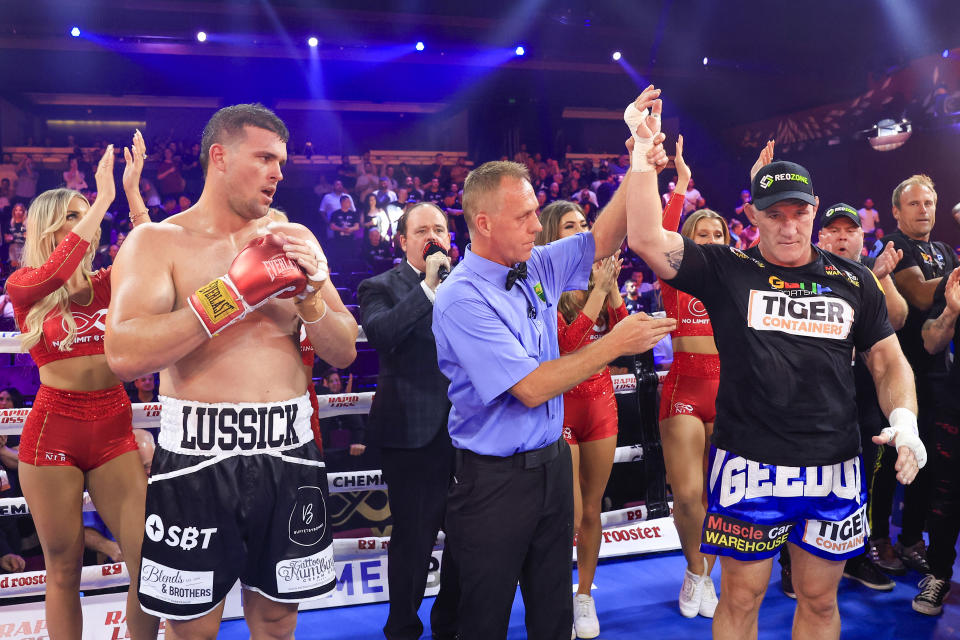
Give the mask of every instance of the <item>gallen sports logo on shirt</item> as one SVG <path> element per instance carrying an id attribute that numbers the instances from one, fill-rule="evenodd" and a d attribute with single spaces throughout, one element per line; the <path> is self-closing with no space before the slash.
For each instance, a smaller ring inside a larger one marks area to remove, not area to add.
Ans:
<path id="1" fill-rule="evenodd" d="M 748 326 L 759 331 L 777 331 L 794 335 L 830 339 L 847 339 L 854 317 L 854 311 L 850 304 L 841 298 L 822 296 L 791 297 L 779 291 L 765 291 L 751 290 L 748 311 Z"/>

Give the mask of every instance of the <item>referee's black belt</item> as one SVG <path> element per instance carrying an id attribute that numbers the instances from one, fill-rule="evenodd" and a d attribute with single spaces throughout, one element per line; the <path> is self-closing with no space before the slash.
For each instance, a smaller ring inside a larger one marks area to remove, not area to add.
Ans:
<path id="1" fill-rule="evenodd" d="M 472 451 L 464 449 L 457 449 L 457 454 L 463 457 L 479 461 L 486 465 L 494 465 L 513 468 L 532 469 L 545 465 L 554 459 L 559 455 L 564 440 L 562 438 L 544 447 L 503 457 L 478 454 Z"/>

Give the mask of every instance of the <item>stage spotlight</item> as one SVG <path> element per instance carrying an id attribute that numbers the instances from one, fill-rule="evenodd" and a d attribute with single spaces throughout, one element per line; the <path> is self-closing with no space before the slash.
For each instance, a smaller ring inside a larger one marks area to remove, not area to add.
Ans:
<path id="1" fill-rule="evenodd" d="M 941 54 L 942 57 L 945 58 L 949 58 L 950 56 L 950 50 L 948 49 L 944 49 Z"/>
<path id="2" fill-rule="evenodd" d="M 425 45 L 422 41 L 418 41 L 415 47 L 417 51 L 422 51 L 425 49 Z"/>
<path id="3" fill-rule="evenodd" d="M 70 30 L 70 35 L 73 37 L 79 37 L 81 32 L 79 28 L 75 26 Z"/>
<path id="4" fill-rule="evenodd" d="M 196 35 L 196 39 L 200 42 L 205 42 L 207 38 L 207 34 L 203 31 L 198 31 Z"/>
<path id="5" fill-rule="evenodd" d="M 314 36 L 310 36 L 307 41 L 308 45 L 312 48 L 316 48 L 318 46 L 319 42 L 318 38 Z"/>
<path id="6" fill-rule="evenodd" d="M 708 57 L 705 56 L 702 61 L 703 66 L 707 66 L 709 61 Z"/>
<path id="7" fill-rule="evenodd" d="M 524 56 L 525 54 L 525 50 L 523 46 L 517 46 L 515 50 L 515 54 L 518 56 Z"/>
<path id="8" fill-rule="evenodd" d="M 612 59 L 615 61 L 619 61 L 620 60 L 622 56 L 620 51 L 614 51 L 612 55 Z"/>

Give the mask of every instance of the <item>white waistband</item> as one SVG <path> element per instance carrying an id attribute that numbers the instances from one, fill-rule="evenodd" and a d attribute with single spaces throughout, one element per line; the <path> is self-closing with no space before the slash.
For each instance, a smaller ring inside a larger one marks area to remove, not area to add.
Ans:
<path id="1" fill-rule="evenodd" d="M 165 450 L 180 454 L 209 456 L 222 455 L 251 455 L 296 448 L 314 439 L 310 423 L 312 409 L 308 393 L 299 397 L 284 401 L 264 403 L 212 403 L 196 402 L 161 396 L 160 435 L 157 443 Z"/>

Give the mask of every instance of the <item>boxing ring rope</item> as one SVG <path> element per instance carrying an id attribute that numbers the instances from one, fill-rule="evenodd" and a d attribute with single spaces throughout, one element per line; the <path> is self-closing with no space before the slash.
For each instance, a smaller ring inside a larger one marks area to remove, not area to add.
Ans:
<path id="1" fill-rule="evenodd" d="M 329 493 L 343 493 L 388 489 L 379 469 L 328 473 Z M 344 414 L 368 414 L 375 391 L 318 396 L 319 409 L 318 415 L 321 419 Z M 351 560 L 385 555 L 390 537 L 365 537 L 361 538 L 333 538 L 334 557 L 338 560 Z M 80 591 L 129 585 L 129 577 L 124 563 L 110 563 L 82 567 Z M 0 576 L 0 603 L 3 598 L 42 595 L 45 591 L 46 571 L 34 571 Z M 641 505 L 600 514 L 602 527 L 606 530 L 647 520 L 647 508 Z M 134 403 L 132 407 L 134 428 L 159 428 L 161 403 Z M 0 435 L 19 435 L 31 408 L 0 409 Z M 26 515 L 30 513 L 24 497 L 0 499 L 0 517 Z M 614 463 L 635 462 L 643 459 L 642 445 L 616 447 Z M 0 353 L 20 353 L 19 332 L 0 332 Z M 616 395 L 630 393 L 637 387 L 634 375 L 616 375 L 612 377 Z M 83 493 L 83 512 L 96 512 L 88 493 Z M 443 549 L 444 534 L 441 530 L 434 549 Z M 661 380 L 666 373 L 658 372 Z"/>

